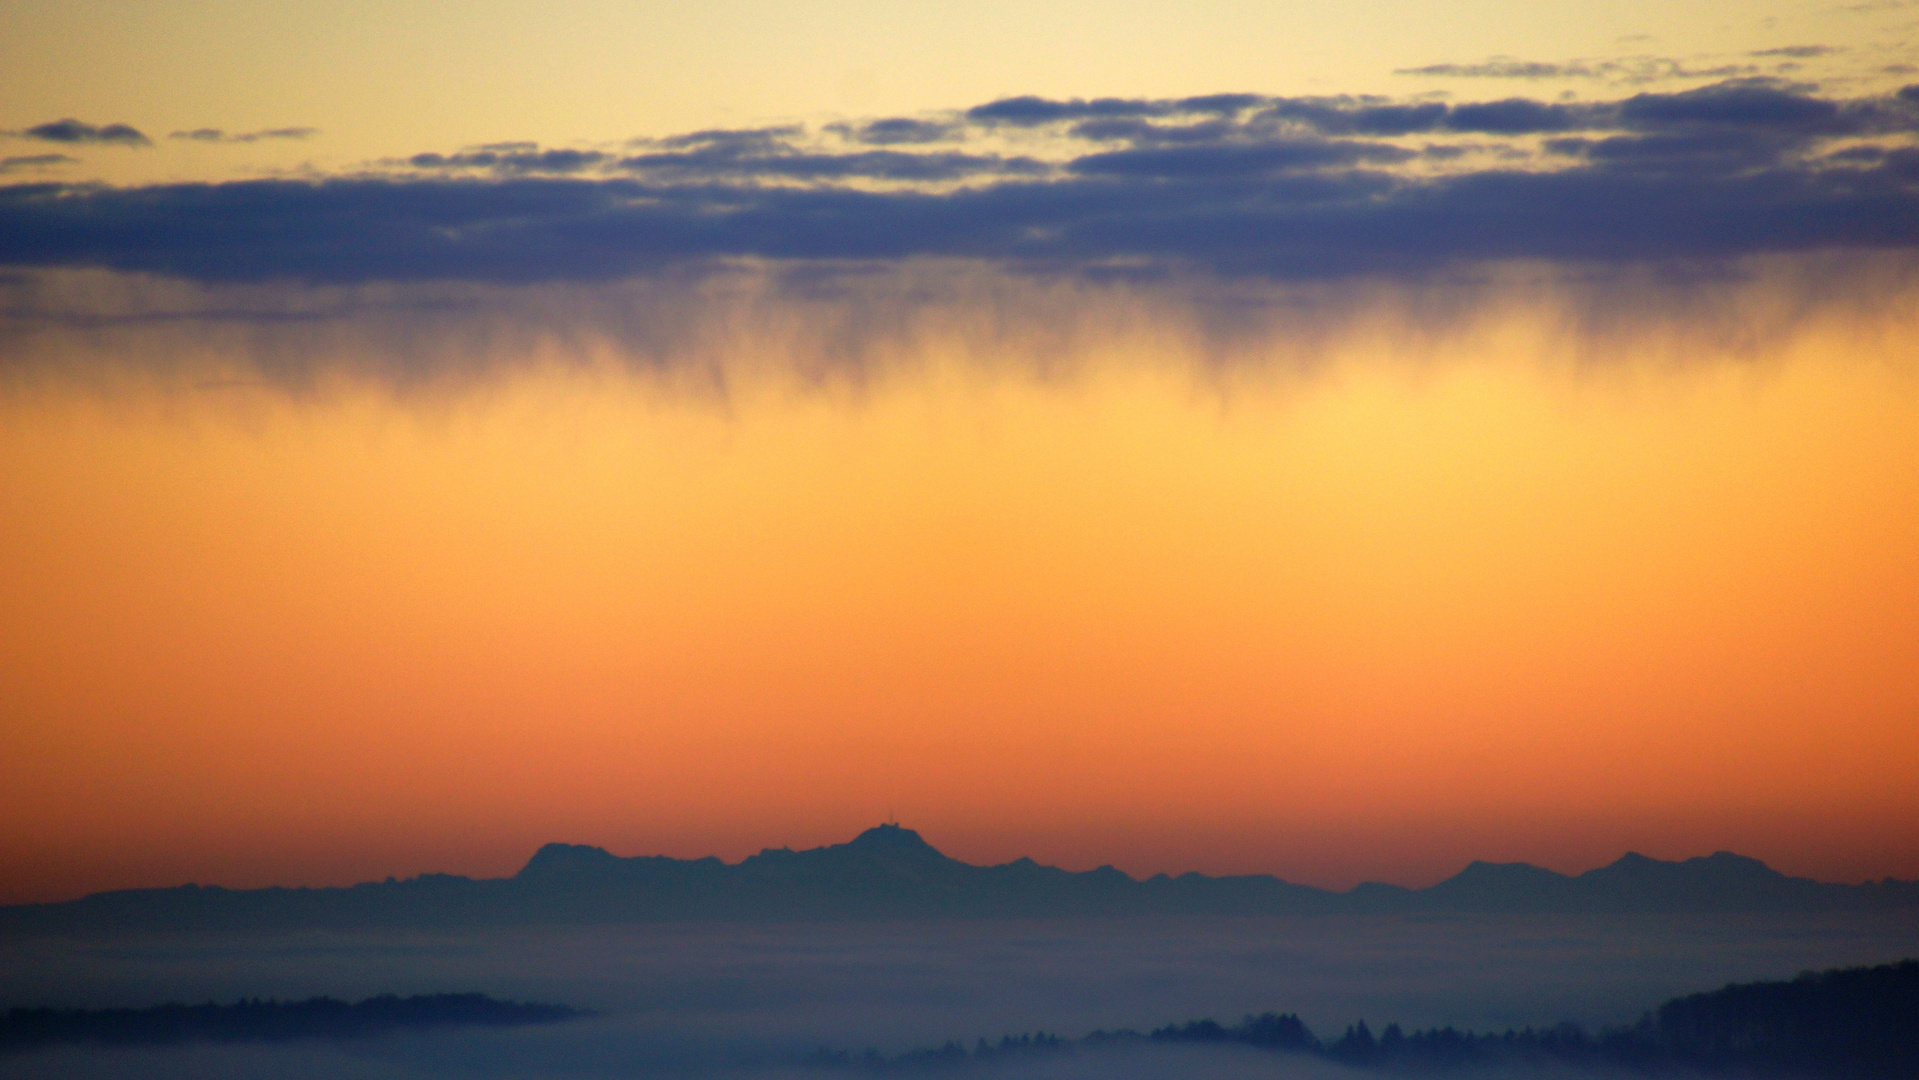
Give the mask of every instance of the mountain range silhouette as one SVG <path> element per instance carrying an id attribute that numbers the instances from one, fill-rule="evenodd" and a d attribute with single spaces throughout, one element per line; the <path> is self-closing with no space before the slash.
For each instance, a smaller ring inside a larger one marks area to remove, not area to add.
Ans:
<path id="1" fill-rule="evenodd" d="M 1808 912 L 1919 908 L 1919 882 L 1889 879 L 1854 886 L 1783 875 L 1755 859 L 1726 852 L 1673 862 L 1630 853 L 1608 865 L 1572 877 L 1523 863 L 1473 862 L 1453 877 L 1421 890 L 1372 882 L 1338 893 L 1268 876 L 1155 875 L 1140 881 L 1110 866 L 1076 873 L 1025 859 L 982 867 L 947 857 L 909 828 L 889 824 L 866 830 L 850 842 L 804 850 L 768 849 L 732 865 L 717 858 L 620 857 L 592 845 L 546 844 L 513 877 L 485 879 L 439 874 L 336 888 L 231 889 L 194 885 L 97 893 L 73 901 L 0 907 L 0 934 L 390 927 L 422 928 L 675 921 L 751 921 L 1184 915 L 1498 913 Z"/>

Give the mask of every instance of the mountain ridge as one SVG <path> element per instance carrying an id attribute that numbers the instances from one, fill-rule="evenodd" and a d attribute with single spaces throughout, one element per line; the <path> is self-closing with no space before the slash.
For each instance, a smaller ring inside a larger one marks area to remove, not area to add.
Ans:
<path id="1" fill-rule="evenodd" d="M 1137 879 L 1111 866 L 1075 872 L 1022 858 L 986 867 L 952 859 L 909 828 L 888 823 L 865 831 L 849 842 L 802 850 L 770 847 L 730 865 L 717 857 L 619 856 L 593 845 L 543 844 L 512 877 L 478 879 L 440 873 L 343 887 L 238 889 L 194 885 L 97 893 L 70 901 L 0 907 L 0 933 L 387 927 L 439 927 L 683 921 L 801 921 L 870 919 L 1302 914 L 1808 912 L 1919 908 L 1919 883 L 1888 879 L 1856 886 L 1788 876 L 1753 858 L 1724 852 L 1671 862 L 1629 852 L 1612 863 L 1572 876 L 1521 862 L 1474 861 L 1453 876 L 1424 889 L 1369 882 L 1339 893 L 1265 875 L 1208 876 L 1194 872 Z"/>

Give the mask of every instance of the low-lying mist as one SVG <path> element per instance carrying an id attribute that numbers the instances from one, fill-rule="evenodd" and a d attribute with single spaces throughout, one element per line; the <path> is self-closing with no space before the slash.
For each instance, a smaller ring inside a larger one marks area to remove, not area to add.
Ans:
<path id="1" fill-rule="evenodd" d="M 135 1052 L 53 1051 L 30 1060 L 7 1063 L 21 1078 L 142 1076 L 162 1080 L 303 1080 L 308 1077 L 344 1080 L 400 1080 L 417 1077 L 528 1077 L 607 1078 L 643 1076 L 717 1080 L 832 1080 L 836 1077 L 866 1075 L 859 1068 L 742 1062 L 708 1063 L 646 1055 L 625 1055 L 601 1047 L 595 1033 L 580 1029 L 569 1035 L 546 1032 L 540 1044 L 479 1036 L 407 1036 L 376 1046 L 199 1046 Z M 933 1070 L 933 1075 L 961 1075 L 978 1080 L 1171 1080 L 1357 1080 L 1377 1073 L 1303 1057 L 1241 1049 L 1143 1046 L 1077 1051 L 1016 1062 Z M 1494 1080 L 1505 1077 L 1592 1080 L 1634 1075 L 1614 1069 L 1585 1069 L 1551 1065 L 1449 1069 L 1445 1075 L 1456 1080 Z M 881 1075 L 925 1075 L 918 1070 Z"/>
<path id="2" fill-rule="evenodd" d="M 61 1048 L 0 1060 L 7 1076 L 531 1077 L 832 1075 L 837 1067 L 803 1064 L 820 1049 L 887 1053 L 1039 1030 L 1076 1038 L 1096 1029 L 1142 1029 L 1203 1016 L 1232 1022 L 1248 1012 L 1295 1012 L 1324 1039 L 1356 1021 L 1496 1030 L 1574 1022 L 1591 1029 L 1627 1023 L 1671 996 L 1742 980 L 1788 977 L 1809 968 L 1875 963 L 1919 952 L 1919 922 L 1903 913 L 1883 916 L 1724 916 L 1189 919 L 569 928 L 439 937 L 312 933 L 267 937 L 11 941 L 3 946 L 0 1005 L 130 1006 L 189 1001 L 470 991 L 593 1009 L 597 1017 L 548 1027 L 400 1035 L 354 1042 L 113 1049 Z M 1008 1062 L 956 1066 L 978 1076 L 1334 1077 L 1348 1070 L 1325 1062 L 1231 1047 L 1143 1045 L 1083 1048 Z"/>

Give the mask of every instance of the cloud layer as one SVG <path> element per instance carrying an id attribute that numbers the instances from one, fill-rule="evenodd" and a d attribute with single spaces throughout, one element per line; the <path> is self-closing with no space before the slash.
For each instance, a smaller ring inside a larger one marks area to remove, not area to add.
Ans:
<path id="1" fill-rule="evenodd" d="M 1298 1012 L 1321 1034 L 1334 1036 L 1355 1019 L 1502 1028 L 1575 1020 L 1589 1027 L 1630 1022 L 1642 1008 L 1675 994 L 1837 962 L 1877 962 L 1912 947 L 1909 925 L 1760 920 L 1727 927 L 1722 920 L 1683 918 L 1610 922 L 1465 920 L 1387 924 L 1350 920 L 1195 920 L 922 924 L 671 930 L 619 927 L 430 939 L 405 936 L 264 938 L 247 944 L 197 938 L 127 949 L 118 942 L 52 951 L 34 969 L 6 972 L 0 988 L 10 1001 L 144 1006 L 156 1000 L 427 992 L 455 985 L 522 999 L 557 999 L 600 1010 L 602 1017 L 554 1028 L 448 1032 L 358 1044 L 66 1050 L 13 1059 L 19 1076 L 495 1077 L 672 1076 L 840 1077 L 872 1074 L 856 1070 L 780 1068 L 824 1046 L 898 1050 L 1035 1030 L 1078 1036 L 1089 1031 L 1280 1008 Z M 1178 1044 L 1119 1054 L 1067 1056 L 1004 1069 L 926 1071 L 926 1076 L 1304 1078 L 1388 1076 L 1262 1053 L 1233 1054 Z"/>
<path id="2" fill-rule="evenodd" d="M 614 280 L 722 259 L 837 264 L 953 257 L 1042 270 L 1149 275 L 1178 271 L 1280 280 L 1419 274 L 1462 263 L 1518 259 L 1594 264 L 1688 264 L 1818 249 L 1907 249 L 1919 242 L 1919 85 L 1889 96 L 1835 99 L 1778 80 L 1738 79 L 1690 90 L 1589 103 L 1518 98 L 1463 104 L 1361 97 L 1276 98 L 1242 94 L 1166 100 L 1009 98 L 934 118 L 883 118 L 848 124 L 702 131 L 609 151 L 507 143 L 425 154 L 336 178 L 105 188 L 43 183 L 0 187 L 0 266 L 106 268 L 212 282 L 478 281 L 507 283 Z M 73 141 L 143 141 L 131 128 L 62 122 L 33 129 L 37 137 Z"/>

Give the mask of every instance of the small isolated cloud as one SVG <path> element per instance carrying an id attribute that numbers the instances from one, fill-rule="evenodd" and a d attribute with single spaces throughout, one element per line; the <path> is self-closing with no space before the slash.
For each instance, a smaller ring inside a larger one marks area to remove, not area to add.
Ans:
<path id="1" fill-rule="evenodd" d="M 169 133 L 169 139 L 217 143 L 250 143 L 268 140 L 297 140 L 309 138 L 319 133 L 318 129 L 310 127 L 288 127 L 241 133 L 229 133 L 217 128 L 203 128 Z"/>
<path id="2" fill-rule="evenodd" d="M 1578 77 L 1593 77 L 1597 72 L 1581 64 L 1560 64 L 1518 60 L 1507 58 L 1495 58 L 1472 64 L 1443 63 L 1395 70 L 1394 74 L 1419 76 L 1481 78 L 1532 79 Z"/>
<path id="3" fill-rule="evenodd" d="M 36 170 L 76 163 L 80 160 L 64 154 L 41 154 L 0 158 L 0 174 L 23 170 Z"/>
<path id="4" fill-rule="evenodd" d="M 1394 74 L 1403 76 L 1529 80 L 1562 79 L 1591 79 L 1622 83 L 1647 83 L 1671 79 L 1721 79 L 1755 75 L 1761 70 L 1753 64 L 1723 64 L 1706 67 L 1689 67 L 1684 61 L 1668 57 L 1642 56 L 1603 60 L 1575 60 L 1562 63 L 1552 63 L 1498 56 L 1474 63 L 1441 63 L 1394 70 Z M 1782 52 L 1777 55 L 1794 55 Z"/>
<path id="5" fill-rule="evenodd" d="M 639 140 L 634 145 L 640 147 L 651 146 L 669 150 L 681 150 L 695 148 L 713 148 L 741 154 L 773 152 L 787 147 L 792 140 L 803 135 L 805 130 L 801 125 L 781 125 L 743 129 L 705 129 L 655 140 Z"/>
<path id="6" fill-rule="evenodd" d="M 1778 57 L 1796 59 L 1805 59 L 1831 55 L 1845 50 L 1836 47 L 1823 45 L 1794 45 L 1750 52 L 1748 56 L 1765 58 Z"/>
<path id="7" fill-rule="evenodd" d="M 73 144 L 95 143 L 134 146 L 150 146 L 151 140 L 138 130 L 124 123 L 115 123 L 97 126 L 71 118 L 67 118 L 26 129 L 23 136 L 46 141 Z"/>

